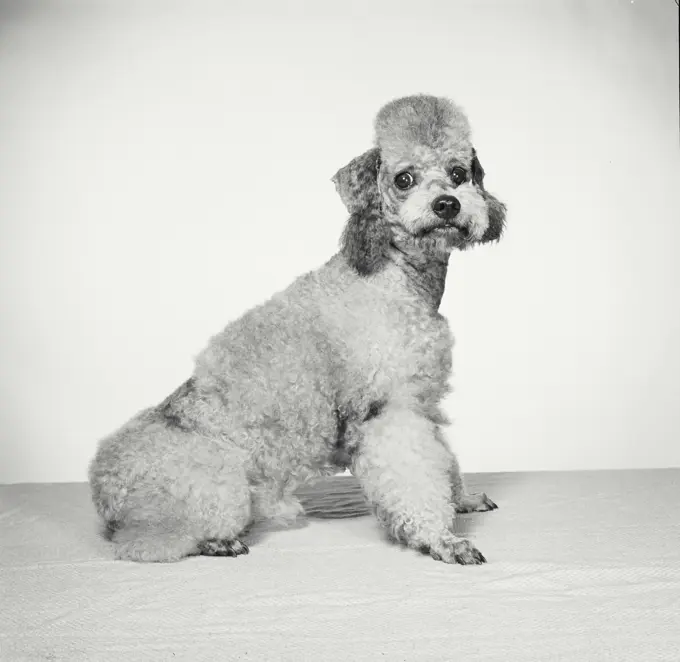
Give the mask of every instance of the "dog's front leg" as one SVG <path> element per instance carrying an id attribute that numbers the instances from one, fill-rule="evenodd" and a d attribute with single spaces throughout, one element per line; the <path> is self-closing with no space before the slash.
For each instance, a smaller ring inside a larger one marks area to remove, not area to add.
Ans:
<path id="1" fill-rule="evenodd" d="M 456 506 L 452 503 L 451 473 L 452 453 L 438 437 L 436 425 L 426 418 L 406 409 L 387 406 L 379 416 L 368 421 L 363 426 L 363 434 L 352 464 L 352 471 L 360 482 L 367 498 L 374 507 L 379 520 L 387 529 L 390 536 L 411 548 L 430 553 L 433 558 L 449 563 L 478 564 L 485 562 L 483 555 L 467 540 L 458 537 L 452 532 Z"/>
<path id="2" fill-rule="evenodd" d="M 484 492 L 476 493 L 468 493 L 455 453 L 451 453 L 450 478 L 453 502 L 457 513 L 485 512 L 497 509 L 498 507 Z M 447 445 L 442 429 L 438 428 L 436 433 L 438 438 L 442 444 Z"/>

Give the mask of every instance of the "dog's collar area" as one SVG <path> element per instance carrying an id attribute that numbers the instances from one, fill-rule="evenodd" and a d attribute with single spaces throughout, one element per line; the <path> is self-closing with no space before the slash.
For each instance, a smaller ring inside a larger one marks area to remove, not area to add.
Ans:
<path id="1" fill-rule="evenodd" d="M 436 311 L 439 307 L 444 292 L 448 266 L 448 255 L 436 256 L 427 254 L 421 249 L 414 245 L 403 245 L 393 241 L 390 245 L 390 255 L 393 262 L 406 276 L 410 289 L 416 293 Z"/>

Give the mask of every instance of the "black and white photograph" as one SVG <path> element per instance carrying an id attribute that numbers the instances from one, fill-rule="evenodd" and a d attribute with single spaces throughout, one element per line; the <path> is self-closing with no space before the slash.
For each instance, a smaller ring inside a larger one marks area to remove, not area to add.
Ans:
<path id="1" fill-rule="evenodd" d="M 680 13 L 677 0 L 259 0 L 0 0 L 0 662 L 103 662 L 187 661 L 314 662 L 677 662 L 680 658 Z"/>

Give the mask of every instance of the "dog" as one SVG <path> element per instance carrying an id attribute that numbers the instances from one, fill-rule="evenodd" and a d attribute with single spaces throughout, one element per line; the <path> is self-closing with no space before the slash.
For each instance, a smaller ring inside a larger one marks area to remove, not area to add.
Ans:
<path id="1" fill-rule="evenodd" d="M 143 410 L 100 443 L 89 470 L 93 501 L 108 530 L 117 558 L 148 562 L 173 562 L 192 555 L 239 556 L 249 551 L 242 537 L 258 522 L 294 523 L 304 510 L 293 492 L 303 482 L 349 469 L 356 477 L 377 518 L 391 539 L 446 563 L 481 564 L 486 560 L 471 542 L 454 534 L 455 513 L 493 510 L 497 506 L 484 494 L 468 494 L 456 459 L 443 436 L 447 420 L 439 405 L 449 390 L 452 338 L 446 320 L 439 312 L 450 253 L 501 239 L 505 223 L 506 206 L 484 188 L 485 174 L 472 143 L 469 123 L 463 111 L 450 100 L 421 94 L 393 100 L 381 109 L 375 119 L 375 145 L 336 173 L 333 182 L 350 215 L 341 238 L 339 251 L 325 265 L 298 278 L 286 289 L 225 327 L 196 358 L 193 375 L 163 402 Z"/>

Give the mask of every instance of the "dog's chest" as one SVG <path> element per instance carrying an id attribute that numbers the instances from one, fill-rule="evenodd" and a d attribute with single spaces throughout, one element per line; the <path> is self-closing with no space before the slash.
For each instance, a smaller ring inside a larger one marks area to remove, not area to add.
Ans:
<path id="1" fill-rule="evenodd" d="M 398 389 L 402 386 L 432 382 L 447 381 L 451 367 L 451 351 L 452 341 L 447 322 L 444 318 L 425 310 L 417 304 L 411 305 L 402 300 L 397 302 L 386 301 L 374 318 L 365 336 L 369 350 L 368 362 L 372 370 L 377 371 L 377 377 L 389 383 L 389 389 Z"/>
<path id="2" fill-rule="evenodd" d="M 451 356 L 452 340 L 446 319 L 432 311 L 419 301 L 378 291 L 365 291 L 361 307 L 349 305 L 344 308 L 342 332 L 337 339 L 346 370 L 350 373 L 344 383 L 361 392 L 360 399 L 388 400 L 400 395 L 438 401 L 446 390 L 451 368 Z"/>
<path id="3" fill-rule="evenodd" d="M 396 266 L 391 266 L 372 277 L 357 276 L 339 257 L 314 274 L 315 289 L 314 293 L 320 325 L 333 350 L 335 367 L 332 372 L 335 389 L 342 403 L 386 402 L 394 397 L 416 398 L 422 401 L 437 402 L 446 391 L 451 367 L 452 340 L 446 319 L 433 310 L 428 302 L 413 293 L 403 273 Z"/>

